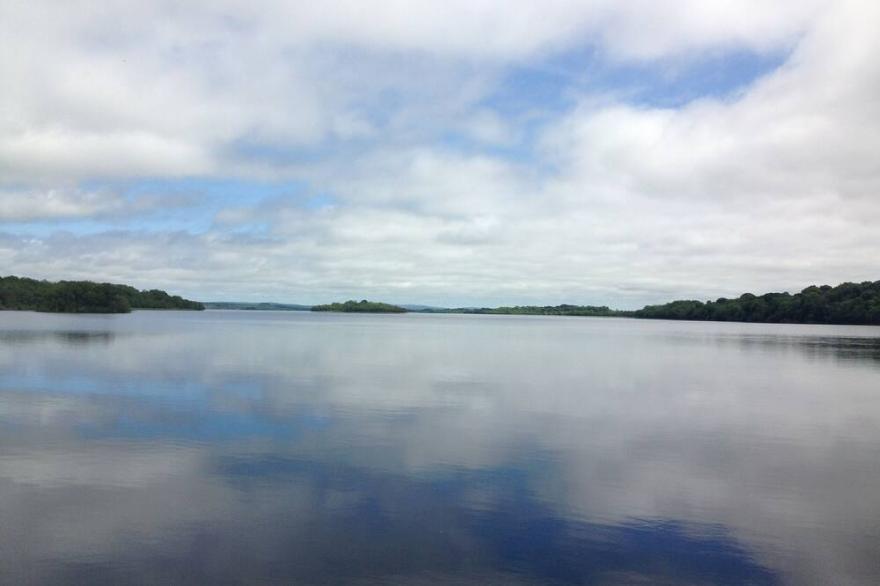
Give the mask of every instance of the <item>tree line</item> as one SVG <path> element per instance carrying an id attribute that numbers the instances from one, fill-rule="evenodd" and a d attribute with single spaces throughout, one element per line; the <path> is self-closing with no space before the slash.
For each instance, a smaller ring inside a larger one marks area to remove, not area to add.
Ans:
<path id="1" fill-rule="evenodd" d="M 422 313 L 452 313 L 475 314 L 582 316 L 595 317 L 631 317 L 645 319 L 779 323 L 841 324 L 848 325 L 880 325 L 880 281 L 859 283 L 848 282 L 835 286 L 811 286 L 798 293 L 769 293 L 761 295 L 746 293 L 735 299 L 721 298 L 714 301 L 679 300 L 660 305 L 650 305 L 636 311 L 621 311 L 602 306 L 562 304 L 553 306 L 519 306 L 447 308 L 430 307 L 411 310 Z M 406 312 L 405 308 L 363 300 L 315 306 L 312 311 L 373 312 Z"/>
<path id="2" fill-rule="evenodd" d="M 660 305 L 650 305 L 636 311 L 620 311 L 601 306 L 563 304 L 554 306 L 506 306 L 491 308 L 435 308 L 413 309 L 420 312 L 448 313 L 614 317 L 629 317 L 653 319 L 786 323 L 845 324 L 880 325 L 880 281 L 859 283 L 844 283 L 837 286 L 811 286 L 798 293 L 769 293 L 758 296 L 748 292 L 735 299 L 720 298 L 714 301 L 680 300 Z M 85 281 L 65 281 L 53 282 L 13 276 L 0 277 L 0 310 L 29 310 L 72 313 L 125 313 L 135 309 L 176 309 L 203 310 L 205 305 L 156 289 L 142 290 L 126 285 Z M 349 301 L 312 306 L 310 310 L 320 312 L 405 313 L 407 308 L 380 302 L 347 300 Z M 255 309 L 267 308 L 275 304 L 256 304 Z M 289 306 L 304 309 L 308 306 Z"/>
<path id="3" fill-rule="evenodd" d="M 546 315 L 603 317 L 624 316 L 630 315 L 632 312 L 613 310 L 606 306 L 585 306 L 566 304 L 552 306 L 504 306 L 492 308 L 484 307 L 462 308 L 447 309 L 443 308 L 429 308 L 418 311 L 425 313 L 452 313 L 475 314 L 522 315 Z"/>
<path id="4" fill-rule="evenodd" d="M 867 281 L 860 283 L 844 283 L 833 287 L 826 285 L 808 287 L 797 294 L 781 293 L 769 293 L 757 296 L 748 292 L 735 299 L 720 298 L 715 301 L 680 300 L 661 305 L 647 306 L 632 313 L 636 318 L 777 323 L 846 324 L 861 325 L 880 325 L 880 281 L 873 282 Z"/>
<path id="5" fill-rule="evenodd" d="M 26 310 L 68 313 L 127 313 L 134 309 L 178 309 L 201 310 L 205 308 L 201 303 L 185 299 L 158 289 L 142 290 L 126 285 L 85 281 L 65 281 L 53 282 L 13 276 L 0 277 L 0 310 Z"/>

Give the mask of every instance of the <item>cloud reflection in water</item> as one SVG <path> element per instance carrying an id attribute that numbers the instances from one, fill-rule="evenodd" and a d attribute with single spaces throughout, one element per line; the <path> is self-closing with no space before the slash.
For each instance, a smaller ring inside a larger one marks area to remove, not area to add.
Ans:
<path id="1" fill-rule="evenodd" d="M 0 336 L 0 574 L 38 582 L 286 582 L 637 583 L 871 583 L 880 573 L 876 558 L 880 472 L 877 468 L 880 410 L 871 328 L 820 329 L 732 324 L 676 324 L 620 320 L 499 318 L 492 316 L 325 316 L 274 313 L 274 317 L 210 312 L 199 316 L 142 314 L 106 323 L 106 339 L 98 345 L 69 344 L 54 336 Z M 17 314 L 9 330 L 47 329 L 47 316 Z"/>

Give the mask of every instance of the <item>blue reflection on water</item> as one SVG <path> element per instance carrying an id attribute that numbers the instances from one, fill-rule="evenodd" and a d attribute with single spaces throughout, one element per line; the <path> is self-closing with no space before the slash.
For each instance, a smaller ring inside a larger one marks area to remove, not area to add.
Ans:
<path id="1" fill-rule="evenodd" d="M 383 543 L 383 555 L 414 555 L 411 548 L 423 546 L 425 528 L 436 529 L 432 555 L 444 571 L 460 570 L 467 565 L 463 560 L 481 560 L 506 573 L 536 577 L 552 583 L 589 583 L 612 575 L 621 580 L 645 579 L 689 583 L 735 584 L 777 584 L 778 576 L 755 561 L 745 548 L 728 535 L 723 527 L 686 524 L 670 520 L 635 520 L 616 525 L 604 525 L 568 518 L 536 499 L 531 489 L 531 473 L 521 468 L 459 471 L 435 480 L 414 480 L 405 476 L 370 473 L 360 468 L 300 460 L 269 458 L 222 463 L 218 473 L 233 480 L 244 490 L 253 484 L 298 482 L 306 479 L 320 491 L 357 491 L 362 497 L 331 521 L 350 540 Z M 465 505 L 473 488 L 491 492 L 497 504 L 489 508 L 470 508 Z M 464 550 L 461 535 L 468 535 L 473 548 Z"/>
<path id="2" fill-rule="evenodd" d="M 136 314 L 113 320 L 24 314 L 0 315 L 0 392 L 0 576 L 19 583 L 146 583 L 651 584 L 876 583 L 880 500 L 873 489 L 880 480 L 880 406 L 876 331 L 870 329 L 641 322 L 615 320 L 424 316 L 253 315 L 220 313 Z"/>
<path id="3" fill-rule="evenodd" d="M 330 420 L 325 417 L 304 415 L 278 422 L 251 416 L 233 413 L 219 414 L 215 413 L 208 416 L 201 416 L 172 414 L 162 418 L 143 419 L 130 414 L 121 415 L 109 424 L 99 426 L 90 424 L 76 427 L 80 437 L 91 439 L 121 438 L 128 439 L 162 439 L 202 441 L 226 441 L 254 437 L 263 437 L 290 442 L 300 436 L 304 430 L 322 429 L 330 425 Z"/>

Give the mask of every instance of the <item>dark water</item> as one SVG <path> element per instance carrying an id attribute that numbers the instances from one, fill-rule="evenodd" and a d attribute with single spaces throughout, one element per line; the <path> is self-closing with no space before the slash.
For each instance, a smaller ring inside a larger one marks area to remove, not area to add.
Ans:
<path id="1" fill-rule="evenodd" d="M 125 316 L 69 316 L 0 312 L 0 581 L 4 584 L 581 584 L 880 584 L 880 328 L 658 322 L 586 318 L 425 315 L 386 316 L 221 312 L 138 312 Z"/>

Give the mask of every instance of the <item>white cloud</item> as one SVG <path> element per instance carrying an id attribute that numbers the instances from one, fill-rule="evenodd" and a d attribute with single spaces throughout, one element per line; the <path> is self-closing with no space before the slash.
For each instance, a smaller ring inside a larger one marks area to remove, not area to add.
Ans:
<path id="1" fill-rule="evenodd" d="M 790 43 L 803 28 L 809 2 L 787 2 L 758 7 L 747 3 L 681 1 L 663 4 L 638 2 L 459 2 L 334 2 L 330 6 L 271 1 L 242 2 L 138 3 L 118 0 L 97 5 L 90 2 L 11 2 L 0 9 L 0 32 L 6 49 L 0 59 L 0 75 L 6 88 L 0 102 L 0 176 L 19 180 L 35 175 L 80 178 L 95 175 L 172 175 L 228 172 L 222 148 L 240 138 L 310 144 L 330 136 L 351 137 L 371 133 L 372 125 L 349 107 L 384 92 L 411 94 L 421 86 L 432 86 L 435 100 L 455 101 L 465 85 L 486 75 L 468 64 L 483 63 L 484 69 L 574 45 L 595 43 L 622 58 L 660 58 L 690 49 L 732 46 L 763 50 Z M 475 131 L 497 137 L 499 124 L 477 113 Z M 393 74 L 406 59 L 419 65 L 402 79 Z M 454 75 L 442 75 L 442 69 L 453 66 Z"/>
<path id="2" fill-rule="evenodd" d="M 629 306 L 676 296 L 708 296 L 875 278 L 874 229 L 880 213 L 877 158 L 880 80 L 874 29 L 878 8 L 870 2 L 681 2 L 426 3 L 339 3 L 326 7 L 274 2 L 153 4 L 107 3 L 99 12 L 90 5 L 6 4 L 0 22 L 9 50 L 0 55 L 0 76 L 9 90 L 0 94 L 0 184 L 16 185 L 0 193 L 1 216 L 8 221 L 136 213 L 116 195 L 69 187 L 82 179 L 200 176 L 300 180 L 332 202 L 316 210 L 286 196 L 253 204 L 228 200 L 211 229 L 201 234 L 144 231 L 134 218 L 126 230 L 88 235 L 23 236 L 10 224 L 0 247 L 7 271 L 46 277 L 96 276 L 177 289 L 200 298 L 239 297 L 317 301 L 328 295 L 381 295 L 401 301 L 468 302 L 597 302 Z M 783 65 L 726 97 L 706 97 L 672 108 L 629 103 L 604 87 L 599 95 L 568 87 L 576 106 L 562 113 L 533 101 L 527 120 L 493 110 L 491 98 L 512 66 L 538 64 L 550 53 L 594 45 L 605 60 L 652 62 L 659 68 L 731 51 L 790 52 Z M 444 139 L 449 131 L 472 141 L 465 147 Z"/>

